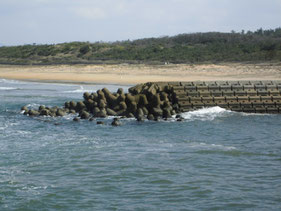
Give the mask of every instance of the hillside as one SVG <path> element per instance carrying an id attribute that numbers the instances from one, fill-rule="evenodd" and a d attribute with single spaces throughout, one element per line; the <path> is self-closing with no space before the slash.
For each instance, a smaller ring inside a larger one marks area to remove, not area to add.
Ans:
<path id="1" fill-rule="evenodd" d="M 254 32 L 228 33 L 212 32 L 204 33 L 182 34 L 170 37 L 150 38 L 129 41 L 124 41 L 108 43 L 104 42 L 88 43 L 90 42 L 76 42 L 48 45 L 26 45 L 20 46 L 0 47 L 0 64 L 88 64 L 111 63 L 139 63 L 156 64 L 169 62 L 170 63 L 190 63 L 213 62 L 250 62 L 273 61 L 281 61 L 281 28 L 269 30 L 260 29 Z"/>

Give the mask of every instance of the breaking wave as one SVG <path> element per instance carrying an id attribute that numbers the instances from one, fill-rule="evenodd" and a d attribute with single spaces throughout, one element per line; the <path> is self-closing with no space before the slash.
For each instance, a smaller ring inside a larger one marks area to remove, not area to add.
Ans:
<path id="1" fill-rule="evenodd" d="M 198 110 L 182 113 L 181 116 L 186 120 L 196 120 L 207 121 L 211 121 L 218 117 L 225 117 L 234 112 L 227 110 L 217 106 L 216 107 L 204 108 Z"/>

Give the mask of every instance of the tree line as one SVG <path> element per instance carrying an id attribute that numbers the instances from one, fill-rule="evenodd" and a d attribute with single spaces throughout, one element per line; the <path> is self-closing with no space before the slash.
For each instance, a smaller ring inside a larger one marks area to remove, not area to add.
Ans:
<path id="1" fill-rule="evenodd" d="M 228 33 L 214 32 L 201 33 L 181 34 L 174 36 L 165 36 L 157 38 L 147 38 L 143 39 L 112 42 L 97 42 L 93 43 L 87 42 L 75 42 L 47 45 L 37 45 L 37 44 L 17 46 L 6 46 L 0 47 L 0 63 L 5 64 L 55 64 L 96 63 L 122 63 L 126 62 L 131 63 L 189 63 L 212 62 L 249 62 L 272 61 L 281 61 L 281 28 L 265 30 L 261 29 L 245 32 L 246 31 Z"/>

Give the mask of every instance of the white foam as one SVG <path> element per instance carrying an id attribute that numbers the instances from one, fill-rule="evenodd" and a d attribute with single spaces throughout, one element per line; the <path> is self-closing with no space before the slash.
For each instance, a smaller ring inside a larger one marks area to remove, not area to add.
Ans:
<path id="1" fill-rule="evenodd" d="M 14 83 L 12 84 L 16 83 L 20 83 L 20 81 L 13 80 L 1 79 L 0 78 L 0 83 Z"/>
<path id="2" fill-rule="evenodd" d="M 41 105 L 39 104 L 34 103 L 26 105 L 26 107 L 33 109 L 35 109 L 39 107 Z"/>
<path id="3" fill-rule="evenodd" d="M 222 117 L 227 115 L 228 114 L 233 112 L 228 110 L 227 110 L 217 106 L 216 107 L 204 108 L 198 110 L 182 113 L 181 116 L 186 120 L 192 120 L 190 121 L 196 120 L 207 121 L 211 121 L 218 117 Z"/>
<path id="4" fill-rule="evenodd" d="M 266 116 L 273 115 L 275 114 L 261 113 L 251 113 L 239 112 L 240 115 L 245 116 Z"/>
<path id="5" fill-rule="evenodd" d="M 93 89 L 93 90 L 84 89 L 83 85 L 82 87 L 81 85 L 80 88 L 75 90 L 63 91 L 63 93 L 78 93 L 91 92 L 95 92 L 97 91 Z"/>
<path id="6" fill-rule="evenodd" d="M 0 90 L 14 90 L 18 88 L 12 87 L 0 87 Z"/>
<path id="7" fill-rule="evenodd" d="M 227 150 L 225 151 L 230 150 L 235 150 L 238 148 L 231 146 L 225 146 L 218 144 L 209 144 L 200 142 L 200 143 L 195 142 L 191 142 L 190 145 L 190 147 L 194 148 L 205 149 L 212 149 Z"/>

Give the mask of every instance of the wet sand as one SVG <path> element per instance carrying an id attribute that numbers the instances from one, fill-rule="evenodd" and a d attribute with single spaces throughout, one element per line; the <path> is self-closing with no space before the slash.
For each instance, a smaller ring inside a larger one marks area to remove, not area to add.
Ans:
<path id="1" fill-rule="evenodd" d="M 202 64 L 190 65 L 186 64 L 152 65 L 130 65 L 126 64 L 114 65 L 61 65 L 39 66 L 26 66 L 0 65 L 0 78 L 11 79 L 35 81 L 54 82 L 85 83 L 101 83 L 130 85 L 147 82 L 160 81 L 200 81 L 241 80 L 281 80 L 281 64 L 252 64 L 230 63 L 224 64 Z"/>

